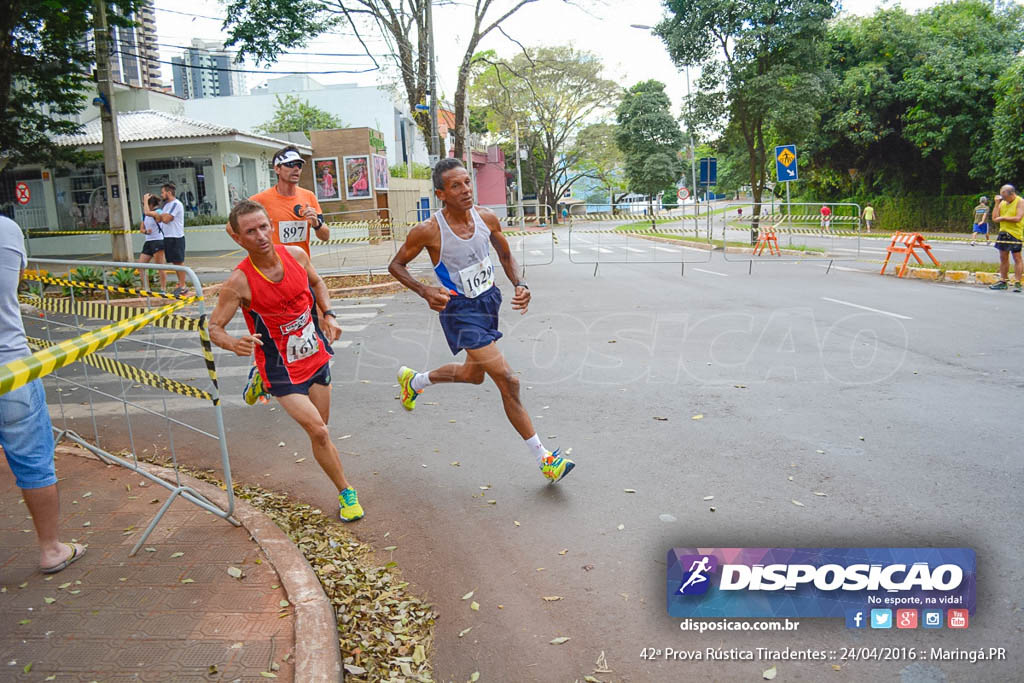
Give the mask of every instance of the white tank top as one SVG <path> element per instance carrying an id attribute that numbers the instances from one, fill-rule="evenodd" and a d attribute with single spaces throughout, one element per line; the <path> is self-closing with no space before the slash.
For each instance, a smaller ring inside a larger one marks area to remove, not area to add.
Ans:
<path id="1" fill-rule="evenodd" d="M 490 256 L 490 230 L 474 207 L 470 212 L 474 223 L 474 233 L 467 239 L 460 238 L 453 232 L 444 217 L 442 211 L 438 211 L 434 214 L 440 229 L 441 245 L 439 260 L 434 267 L 435 273 L 441 285 L 461 296 L 474 299 L 494 287 L 494 270 Z"/>

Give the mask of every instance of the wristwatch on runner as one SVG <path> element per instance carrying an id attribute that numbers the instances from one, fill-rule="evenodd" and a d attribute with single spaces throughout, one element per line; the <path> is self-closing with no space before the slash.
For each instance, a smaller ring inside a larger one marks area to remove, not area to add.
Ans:
<path id="1" fill-rule="evenodd" d="M 332 310 L 328 309 L 322 313 L 322 316 L 325 317 L 329 316 L 333 317 L 337 320 L 337 316 L 336 313 Z"/>
<path id="2" fill-rule="evenodd" d="M 529 290 L 529 287 L 525 281 L 520 281 L 514 285 L 516 288 L 521 287 L 525 288 Z"/>

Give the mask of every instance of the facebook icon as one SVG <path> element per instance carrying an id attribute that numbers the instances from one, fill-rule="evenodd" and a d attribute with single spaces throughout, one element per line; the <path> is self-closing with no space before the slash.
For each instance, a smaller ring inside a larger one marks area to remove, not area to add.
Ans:
<path id="1" fill-rule="evenodd" d="M 846 624 L 847 628 L 866 628 L 866 619 L 864 610 L 847 610 L 846 615 Z"/>

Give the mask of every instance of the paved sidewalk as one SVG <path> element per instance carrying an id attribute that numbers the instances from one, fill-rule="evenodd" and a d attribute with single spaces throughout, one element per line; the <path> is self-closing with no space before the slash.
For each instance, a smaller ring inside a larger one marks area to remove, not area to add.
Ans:
<path id="1" fill-rule="evenodd" d="M 267 681 L 261 672 L 274 673 L 280 681 L 293 681 L 294 608 L 280 606 L 287 597 L 278 576 L 245 528 L 237 528 L 185 501 L 176 501 L 146 543 L 135 558 L 127 554 L 169 492 L 124 469 L 81 457 L 57 453 L 57 470 L 60 481 L 62 539 L 89 544 L 86 556 L 62 572 L 47 578 L 39 572 L 33 525 L 7 465 L 0 468 L 0 680 L 113 681 Z M 229 576 L 228 567 L 237 567 L 245 573 L 241 580 Z"/>

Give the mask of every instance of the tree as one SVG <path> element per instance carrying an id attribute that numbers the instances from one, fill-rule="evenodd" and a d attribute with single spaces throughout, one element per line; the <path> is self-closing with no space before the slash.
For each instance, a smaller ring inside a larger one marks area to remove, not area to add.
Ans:
<path id="1" fill-rule="evenodd" d="M 586 198 L 587 203 L 603 204 L 609 201 L 613 208 L 616 201 L 628 190 L 625 179 L 624 157 L 615 140 L 616 125 L 602 122 L 588 125 L 579 132 L 576 139 L 579 159 L 576 170 L 584 171 L 586 175 L 598 181 L 606 192 L 595 202 L 591 201 L 593 194 Z"/>
<path id="2" fill-rule="evenodd" d="M 836 9 L 832 0 L 666 0 L 670 15 L 656 27 L 656 32 L 664 41 L 671 57 L 678 66 L 701 66 L 697 95 L 692 98 L 694 118 L 707 126 L 721 126 L 721 112 L 728 112 L 728 122 L 744 142 L 750 184 L 755 202 L 760 202 L 765 185 L 769 143 L 771 133 L 797 141 L 816 127 L 824 77 L 819 46 L 825 35 L 827 21 L 834 16 Z"/>
<path id="3" fill-rule="evenodd" d="M 86 97 L 92 86 L 92 69 L 95 59 L 89 42 L 83 39 L 92 29 L 94 4 L 92 0 L 66 0 L 60 3 L 31 0 L 8 0 L 0 17 L 0 168 L 29 161 L 49 166 L 61 161 L 76 161 L 79 155 L 72 149 L 56 146 L 54 136 L 73 134 L 81 130 L 81 125 L 73 120 L 87 103 Z M 129 26 L 133 23 L 127 19 L 141 4 L 141 0 L 123 0 L 108 3 L 108 22 L 112 25 Z"/>
<path id="4" fill-rule="evenodd" d="M 992 155 L 991 162 L 994 178 L 999 179 L 1017 179 L 1017 183 L 1024 184 L 1024 57 L 1018 57 L 1011 68 L 1000 78 L 996 87 L 996 104 L 991 123 L 991 143 L 985 147 Z"/>
<path id="5" fill-rule="evenodd" d="M 309 136 L 311 130 L 321 130 L 341 128 L 347 127 L 342 120 L 332 113 L 313 105 L 307 100 L 303 100 L 295 95 L 285 95 L 283 99 L 280 95 L 275 95 L 276 105 L 273 117 L 256 128 L 257 132 L 268 134 L 287 132 L 302 132 Z"/>
<path id="6" fill-rule="evenodd" d="M 529 48 L 507 61 L 501 61 L 486 55 L 477 55 L 476 72 L 471 88 L 473 102 L 482 103 L 487 110 L 488 127 L 493 133 L 508 136 L 517 121 L 520 126 L 521 143 L 531 150 L 524 171 L 536 173 L 540 203 L 553 206 L 579 178 L 589 175 L 589 171 L 580 169 L 579 161 L 584 158 L 586 145 L 577 144 L 577 134 L 586 121 L 613 107 L 618 97 L 619 89 L 615 83 L 602 77 L 603 65 L 596 55 L 565 46 Z"/>
<path id="7" fill-rule="evenodd" d="M 428 0 L 260 0 L 229 0 L 225 25 L 230 37 L 226 45 L 239 45 L 239 56 L 251 55 L 259 62 L 269 64 L 285 51 L 306 45 L 310 39 L 343 26 L 351 29 L 365 54 L 379 67 L 376 57 L 362 38 L 367 30 L 379 32 L 391 48 L 388 58 L 396 69 L 404 89 L 409 110 L 425 138 L 430 140 L 432 128 L 429 113 L 416 110 L 416 105 L 426 101 L 429 88 L 429 36 L 427 18 Z M 454 97 L 455 121 L 455 157 L 461 157 L 464 143 L 465 99 L 473 58 L 481 40 L 524 6 L 538 0 L 510 0 L 495 7 L 495 0 L 477 0 L 474 5 L 472 27 L 469 31 L 450 29 L 466 39 L 467 45 L 459 66 Z"/>
<path id="8" fill-rule="evenodd" d="M 649 196 L 649 208 L 653 215 L 653 198 L 668 185 L 674 186 L 683 171 L 679 153 L 683 146 L 683 135 L 677 122 L 671 114 L 671 103 L 665 92 L 664 84 L 654 79 L 635 84 L 628 90 L 619 105 L 616 113 L 618 125 L 615 135 L 617 145 L 624 153 L 626 178 L 630 191 Z"/>

